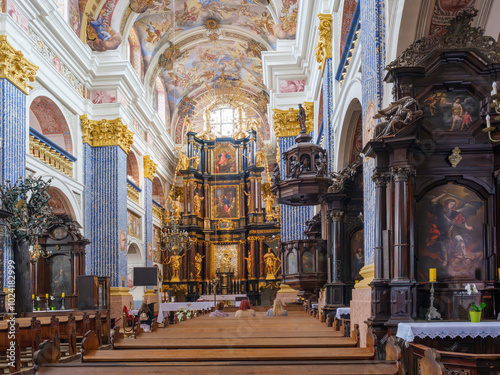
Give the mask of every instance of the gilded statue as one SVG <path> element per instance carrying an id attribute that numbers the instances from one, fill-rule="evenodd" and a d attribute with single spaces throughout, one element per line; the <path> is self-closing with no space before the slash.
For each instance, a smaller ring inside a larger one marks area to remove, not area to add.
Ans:
<path id="1" fill-rule="evenodd" d="M 209 109 L 205 109 L 203 117 L 204 117 L 204 122 L 203 129 L 201 132 L 197 133 L 197 138 L 205 140 L 209 140 L 211 141 L 215 140 L 216 136 L 212 133 L 210 123 L 210 111 Z"/>
<path id="2" fill-rule="evenodd" d="M 197 279 L 201 278 L 202 264 L 202 260 L 205 256 L 200 255 L 202 254 L 197 253 L 195 256 L 195 265 L 196 279 Z"/>
<path id="3" fill-rule="evenodd" d="M 279 270 L 281 262 L 271 250 L 272 249 L 268 248 L 268 252 L 264 255 L 263 259 L 265 263 L 266 279 L 267 280 L 276 278 L 276 275 Z"/>
<path id="4" fill-rule="evenodd" d="M 247 266 L 248 276 L 253 276 L 252 268 L 253 260 L 251 253 L 250 255 L 249 253 L 248 257 L 244 257 L 244 258 L 247 262 Z"/>
<path id="5" fill-rule="evenodd" d="M 263 167 L 264 165 L 265 160 L 265 156 L 263 151 L 258 151 L 256 154 L 256 166 L 259 167 Z"/>
<path id="6" fill-rule="evenodd" d="M 194 213 L 199 216 L 201 215 L 201 206 L 202 202 L 204 199 L 204 197 L 200 197 L 199 193 L 197 191 L 194 197 Z"/>
<path id="7" fill-rule="evenodd" d="M 179 160 L 180 170 L 184 170 L 188 169 L 189 165 L 189 159 L 187 155 L 182 151 L 179 151 Z"/>
<path id="8" fill-rule="evenodd" d="M 174 201 L 171 197 L 170 195 L 168 198 L 172 207 L 172 216 L 178 219 L 180 219 L 181 215 L 182 204 L 181 203 L 179 200 L 179 196 L 176 197 Z"/>
<path id="9" fill-rule="evenodd" d="M 186 132 L 192 132 L 193 130 L 193 125 L 188 116 L 185 116 L 184 121 L 184 127 L 186 130 Z"/>
<path id="10" fill-rule="evenodd" d="M 171 264 L 172 268 L 172 275 L 171 282 L 180 281 L 179 276 L 180 278 L 180 270 L 182 263 L 182 259 L 185 255 L 184 253 L 182 256 L 174 254 L 175 255 L 171 255 L 169 260 L 165 265 Z"/>
<path id="11" fill-rule="evenodd" d="M 272 194 L 269 194 L 263 199 L 265 204 L 266 214 L 266 218 L 269 222 L 270 221 L 273 219 L 273 210 L 274 200 L 275 200 Z"/>
<path id="12" fill-rule="evenodd" d="M 247 193 L 244 189 L 243 192 L 247 197 L 247 200 L 248 212 L 252 211 L 251 210 L 251 193 Z"/>
<path id="13" fill-rule="evenodd" d="M 199 154 L 197 153 L 190 159 L 193 159 L 192 166 L 194 169 L 198 169 L 199 163 L 200 165 L 200 159 L 201 161 Z"/>
<path id="14" fill-rule="evenodd" d="M 232 268 L 231 263 L 231 257 L 228 251 L 225 251 L 220 261 L 220 271 L 223 272 L 230 272 Z"/>

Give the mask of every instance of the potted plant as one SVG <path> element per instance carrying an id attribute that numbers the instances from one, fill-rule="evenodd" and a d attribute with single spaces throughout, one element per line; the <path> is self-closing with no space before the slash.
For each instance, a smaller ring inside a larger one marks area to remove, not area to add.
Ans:
<path id="1" fill-rule="evenodd" d="M 480 323 L 482 311 L 486 305 L 486 303 L 482 302 L 478 305 L 474 305 L 474 294 L 478 294 L 478 291 L 475 284 L 468 284 L 464 287 L 468 295 L 472 295 L 472 300 L 471 305 L 469 310 L 471 321 L 471 322 L 476 323 Z"/>

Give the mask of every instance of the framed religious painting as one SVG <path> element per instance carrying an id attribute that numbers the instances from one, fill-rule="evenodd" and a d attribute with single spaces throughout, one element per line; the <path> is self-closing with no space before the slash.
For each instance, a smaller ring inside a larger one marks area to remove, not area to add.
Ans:
<path id="1" fill-rule="evenodd" d="M 238 152 L 238 148 L 234 146 L 231 142 L 220 142 L 222 143 L 217 143 L 213 151 L 212 164 L 212 174 L 237 174 L 239 170 Z"/>
<path id="2" fill-rule="evenodd" d="M 240 215 L 240 204 L 239 185 L 219 185 L 211 187 L 211 198 L 212 218 L 213 220 L 222 219 L 237 219 Z"/>
<path id="3" fill-rule="evenodd" d="M 461 132 L 469 130 L 472 126 L 479 118 L 479 102 L 468 93 L 464 91 L 450 92 L 441 90 L 437 90 L 429 93 L 420 100 L 420 104 L 425 116 L 425 123 L 434 131 L 457 132 Z"/>
<path id="4" fill-rule="evenodd" d="M 424 281 L 429 280 L 429 268 L 435 268 L 437 272 L 437 280 L 442 281 L 455 279 L 474 280 L 483 263 L 485 209 L 483 200 L 470 188 L 451 183 L 432 188 L 417 204 L 416 220 L 418 224 L 418 250 L 417 281 Z"/>

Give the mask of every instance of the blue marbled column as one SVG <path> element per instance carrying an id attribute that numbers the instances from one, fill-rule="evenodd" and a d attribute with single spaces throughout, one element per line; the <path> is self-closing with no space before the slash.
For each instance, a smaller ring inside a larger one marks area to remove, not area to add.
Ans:
<path id="1" fill-rule="evenodd" d="M 26 164 L 26 143 L 27 139 L 26 128 L 26 95 L 10 82 L 3 77 L 0 81 L 0 173 L 0 183 L 4 184 L 8 181 L 15 182 L 20 178 L 25 176 Z M 4 265 L 13 258 L 10 240 L 6 239 L 4 247 Z M 4 286 L 6 282 L 5 267 L 4 268 L 3 277 Z"/>
<path id="2" fill-rule="evenodd" d="M 281 228 L 281 241 L 283 242 L 308 238 L 303 233 L 306 228 L 306 220 L 311 220 L 314 213 L 313 206 L 291 206 L 280 204 L 281 214 L 280 222 Z M 282 153 L 295 144 L 295 137 L 282 137 L 279 141 L 281 153 Z M 281 179 L 284 180 L 286 171 L 285 160 L 281 157 L 280 166 Z"/>
<path id="3" fill-rule="evenodd" d="M 321 114 L 323 117 L 324 142 L 323 143 L 328 155 L 328 172 L 334 171 L 333 165 L 334 159 L 334 135 L 332 119 L 333 113 L 333 109 L 332 105 L 333 101 L 333 85 L 334 81 L 333 77 L 332 60 L 333 59 L 329 58 L 326 61 L 322 79 L 323 81 L 322 85 L 323 93 L 323 113 Z"/>
<path id="4" fill-rule="evenodd" d="M 384 0 L 364 0 L 361 4 L 361 44 L 362 48 L 361 53 L 363 98 L 362 96 L 363 118 L 365 118 L 366 110 L 370 102 L 374 104 L 377 111 L 381 108 L 383 97 L 383 82 L 385 62 L 385 21 Z M 370 264 L 374 262 L 374 244 L 375 214 L 374 210 L 375 204 L 375 186 L 371 178 L 374 167 L 374 159 L 365 159 L 364 166 L 364 211 L 365 265 Z M 364 139 L 365 144 L 368 140 Z M 363 124 L 364 127 L 369 124 Z"/>
<path id="5" fill-rule="evenodd" d="M 144 196 L 144 207 L 145 211 L 144 220 L 144 241 L 146 261 L 146 266 L 152 266 L 154 261 L 148 256 L 152 255 L 153 233 L 153 213 L 152 204 L 153 206 L 152 197 L 152 182 L 149 178 L 145 177 L 144 180 L 143 192 Z M 148 245 L 151 249 L 151 253 L 148 252 Z"/>
<path id="6" fill-rule="evenodd" d="M 127 272 L 127 249 L 120 250 L 120 231 L 127 232 L 127 206 L 126 160 L 127 154 L 118 146 L 92 147 L 84 143 L 85 205 L 85 236 L 90 240 L 90 244 L 86 247 L 86 274 L 102 276 L 109 276 L 111 288 L 124 286 L 121 280 L 126 280 Z"/>

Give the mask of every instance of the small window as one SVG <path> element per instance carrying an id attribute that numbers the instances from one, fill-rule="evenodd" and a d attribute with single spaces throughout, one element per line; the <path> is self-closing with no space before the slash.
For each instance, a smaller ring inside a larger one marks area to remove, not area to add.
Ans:
<path id="1" fill-rule="evenodd" d="M 212 111 L 210 116 L 210 120 L 212 131 L 216 136 L 221 137 L 229 137 L 233 134 L 234 130 L 234 122 L 235 112 L 233 108 L 220 108 Z"/>

